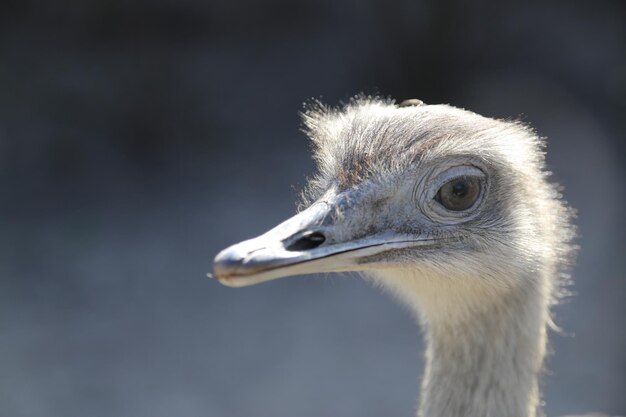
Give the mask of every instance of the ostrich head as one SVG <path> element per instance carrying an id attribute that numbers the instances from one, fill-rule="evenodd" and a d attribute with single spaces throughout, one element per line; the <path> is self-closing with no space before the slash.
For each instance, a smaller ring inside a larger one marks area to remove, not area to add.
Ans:
<path id="1" fill-rule="evenodd" d="M 446 105 L 423 105 L 415 100 L 399 106 L 387 101 L 360 98 L 337 111 L 318 104 L 303 114 L 306 130 L 313 143 L 318 172 L 304 191 L 305 210 L 263 235 L 227 248 L 216 257 L 214 268 L 219 281 L 230 286 L 244 286 L 286 276 L 324 272 L 361 271 L 391 288 L 406 301 L 419 303 L 423 313 L 470 307 L 480 308 L 515 289 L 540 291 L 552 297 L 558 268 L 567 252 L 570 234 L 567 211 L 553 185 L 547 182 L 541 140 L 528 128 L 520 124 L 491 119 Z"/>
<path id="2" fill-rule="evenodd" d="M 227 248 L 215 257 L 214 275 L 225 285 L 239 287 L 286 276 L 325 272 L 358 271 L 398 296 L 414 310 L 427 332 L 426 369 L 422 385 L 420 415 L 450 417 L 468 415 L 533 416 L 539 401 L 537 380 L 545 350 L 549 307 L 558 294 L 559 274 L 570 250 L 569 212 L 544 168 L 543 143 L 530 129 L 519 123 L 496 120 L 446 105 L 424 105 L 415 99 L 402 106 L 389 101 L 359 98 L 339 110 L 316 105 L 303 114 L 307 133 L 313 142 L 318 171 L 306 188 L 301 212 L 261 236 Z"/>

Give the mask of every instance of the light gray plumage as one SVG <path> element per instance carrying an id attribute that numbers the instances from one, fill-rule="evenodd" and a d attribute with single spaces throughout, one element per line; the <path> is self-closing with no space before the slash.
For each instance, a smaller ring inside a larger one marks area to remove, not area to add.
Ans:
<path id="1" fill-rule="evenodd" d="M 313 103 L 304 114 L 305 130 L 313 142 L 318 171 L 306 188 L 300 213 L 263 235 L 228 248 L 216 256 L 214 267 L 216 277 L 227 286 L 244 286 L 288 275 L 338 271 L 359 271 L 411 307 L 426 333 L 426 365 L 417 414 L 424 417 L 534 417 L 540 413 L 539 379 L 546 350 L 546 332 L 550 322 L 550 306 L 560 297 L 572 248 L 571 214 L 545 168 L 543 142 L 531 129 L 519 123 L 491 119 L 447 105 L 423 105 L 418 100 L 398 107 L 392 101 L 360 97 L 338 110 Z"/>

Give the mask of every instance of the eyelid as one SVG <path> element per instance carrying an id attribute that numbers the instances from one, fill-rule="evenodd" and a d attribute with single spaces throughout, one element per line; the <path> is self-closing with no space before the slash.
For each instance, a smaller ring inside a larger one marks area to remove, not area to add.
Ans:
<path id="1" fill-rule="evenodd" d="M 476 167 L 463 165 L 465 166 L 455 166 L 448 169 L 440 174 L 428 185 L 429 193 L 434 198 L 437 194 L 440 188 L 445 184 L 455 179 L 465 177 L 477 177 L 483 180 L 486 178 L 486 174 L 480 169 Z"/>

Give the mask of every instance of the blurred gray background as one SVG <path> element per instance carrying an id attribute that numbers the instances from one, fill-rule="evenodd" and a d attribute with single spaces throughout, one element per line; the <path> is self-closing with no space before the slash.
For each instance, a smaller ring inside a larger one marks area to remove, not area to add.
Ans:
<path id="1" fill-rule="evenodd" d="M 552 334 L 552 351 L 544 386 L 548 416 L 593 410 L 626 414 L 626 266 L 625 223 L 626 5 L 620 0 L 526 2 L 489 0 L 341 1 L 116 0 L 2 1 L 0 18 L 0 416 L 5 417 L 148 417 L 413 416 L 422 364 L 420 335 L 408 312 L 358 279 L 338 276 L 293 278 L 234 291 L 206 278 L 214 255 L 227 245 L 262 232 L 293 213 L 299 188 L 313 169 L 306 137 L 299 131 L 301 103 L 312 96 L 334 105 L 361 91 L 402 99 L 417 97 L 428 103 L 449 103 L 495 117 L 521 117 L 549 138 L 548 161 L 569 202 L 578 209 L 581 252 L 574 273 L 576 296 L 555 310 L 564 334 Z"/>

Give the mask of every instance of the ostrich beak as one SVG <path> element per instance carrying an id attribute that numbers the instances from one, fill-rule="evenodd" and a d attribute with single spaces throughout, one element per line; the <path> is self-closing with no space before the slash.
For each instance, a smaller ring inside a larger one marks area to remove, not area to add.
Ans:
<path id="1" fill-rule="evenodd" d="M 362 259 L 389 250 L 424 245 L 428 240 L 405 235 L 389 234 L 377 234 L 357 239 L 338 239 L 336 231 L 340 228 L 345 229 L 346 217 L 333 215 L 336 205 L 328 202 L 321 201 L 258 237 L 230 246 L 219 253 L 214 260 L 214 275 L 222 284 L 233 287 L 247 286 L 287 276 L 329 272 L 360 271 L 372 268 L 373 264 L 363 264 Z"/>

